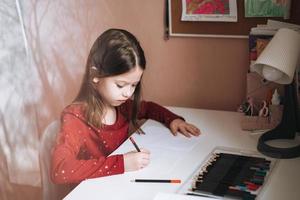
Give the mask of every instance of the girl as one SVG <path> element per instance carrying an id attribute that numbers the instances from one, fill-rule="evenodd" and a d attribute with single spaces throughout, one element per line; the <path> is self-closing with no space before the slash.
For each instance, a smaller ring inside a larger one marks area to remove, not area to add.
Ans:
<path id="1" fill-rule="evenodd" d="M 197 136 L 201 133 L 194 125 L 186 123 L 181 117 L 152 102 L 140 102 L 141 80 L 146 64 L 144 53 L 137 39 L 130 33 L 124 30 L 116 29 L 109 29 L 97 38 L 90 51 L 87 62 L 83 82 L 78 95 L 72 104 L 68 106 L 63 110 L 61 120 L 62 126 L 53 153 L 51 175 L 53 182 L 58 183 L 78 183 L 85 179 L 112 175 L 145 168 L 149 163 L 149 156 L 150 152 L 143 148 L 141 152 L 133 151 L 120 155 L 109 155 L 116 149 L 129 137 L 128 132 L 129 123 L 131 124 L 141 132 L 143 131 L 137 126 L 137 120 L 143 118 L 156 120 L 162 123 L 171 129 L 172 133 L 176 135 L 178 131 L 189 138 L 192 135 Z"/>

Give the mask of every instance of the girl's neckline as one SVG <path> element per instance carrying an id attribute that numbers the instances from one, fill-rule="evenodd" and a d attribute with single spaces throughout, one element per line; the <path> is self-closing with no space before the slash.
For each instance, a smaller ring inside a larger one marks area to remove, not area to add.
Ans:
<path id="1" fill-rule="evenodd" d="M 102 127 L 103 126 L 102 128 L 106 127 L 113 127 L 118 123 L 119 119 L 120 116 L 118 107 L 114 107 L 116 113 L 116 117 L 115 120 L 112 124 L 108 124 L 102 123 Z M 76 105 L 74 106 L 78 105 L 83 108 L 88 105 L 84 102 L 79 101 L 75 101 L 70 104 L 72 105 Z"/>
<path id="2" fill-rule="evenodd" d="M 112 126 L 113 126 L 117 123 L 119 118 L 118 109 L 115 107 L 111 108 L 114 109 L 115 115 L 115 119 L 113 123 L 108 124 L 103 122 L 102 124 L 107 127 Z"/>

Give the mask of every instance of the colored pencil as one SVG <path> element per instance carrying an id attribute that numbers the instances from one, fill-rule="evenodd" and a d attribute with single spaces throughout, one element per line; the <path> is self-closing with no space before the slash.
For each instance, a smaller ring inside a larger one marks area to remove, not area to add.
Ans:
<path id="1" fill-rule="evenodd" d="M 132 137 L 129 137 L 130 140 L 138 152 L 141 152 L 140 148 L 138 146 Z"/>
<path id="2" fill-rule="evenodd" d="M 140 182 L 155 183 L 181 183 L 181 180 L 177 179 L 135 179 L 131 181 L 134 182 Z"/>

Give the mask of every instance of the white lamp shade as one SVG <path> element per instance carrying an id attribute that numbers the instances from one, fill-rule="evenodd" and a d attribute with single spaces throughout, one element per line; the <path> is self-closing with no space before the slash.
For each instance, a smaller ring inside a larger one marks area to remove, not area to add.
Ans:
<path id="1" fill-rule="evenodd" d="M 294 73 L 297 66 L 300 53 L 300 34 L 293 30 L 285 28 L 280 28 L 276 33 L 272 39 L 260 55 L 255 62 L 252 67 L 257 73 L 266 78 L 263 74 L 263 72 L 272 71 L 270 68 L 274 68 L 274 71 L 282 72 L 282 76 L 278 74 L 279 79 L 273 81 L 280 84 L 290 84 L 293 80 Z M 262 69 L 266 66 L 265 70 Z M 277 77 L 273 73 L 274 76 Z"/>

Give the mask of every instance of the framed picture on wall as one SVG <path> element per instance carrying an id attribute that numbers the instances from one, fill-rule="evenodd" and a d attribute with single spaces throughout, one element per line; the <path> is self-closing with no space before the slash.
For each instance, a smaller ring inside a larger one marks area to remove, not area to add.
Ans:
<path id="1" fill-rule="evenodd" d="M 253 0 L 243 0 L 245 1 L 244 5 L 245 9 L 245 17 L 284 17 L 284 19 L 289 19 L 290 16 L 291 0 L 259 0 L 261 1 Z"/>
<path id="2" fill-rule="evenodd" d="M 184 21 L 196 21 L 227 22 L 237 22 L 237 5 L 236 0 L 181 0 L 182 2 L 182 13 L 181 20 Z"/>
<path id="3" fill-rule="evenodd" d="M 286 19 L 283 17 L 245 17 L 245 4 L 246 0 L 173 0 L 166 0 L 166 29 L 167 35 L 173 37 L 173 36 L 204 37 L 211 37 L 234 38 L 243 38 L 247 39 L 251 29 L 259 24 L 266 24 L 269 19 L 300 25 L 300 11 L 300 1 L 292 0 L 279 0 L 282 1 L 286 1 L 291 4 L 290 7 L 290 18 Z M 215 14 L 207 14 L 212 17 L 209 19 L 205 19 L 202 17 L 206 16 L 204 9 L 196 11 L 195 16 L 198 15 L 198 21 L 192 21 L 193 17 L 193 14 L 189 14 L 189 6 L 196 7 L 191 10 L 196 10 L 199 6 L 204 5 L 199 3 L 210 3 L 208 7 L 212 10 L 207 9 L 207 12 L 215 12 L 216 15 L 219 15 L 217 9 L 213 5 L 220 5 L 232 7 L 232 13 L 236 13 L 236 17 L 237 21 L 233 22 L 225 21 L 213 21 L 212 16 Z M 182 15 L 190 16 L 190 21 L 182 21 Z M 268 1 L 266 0 L 252 0 L 255 1 Z M 221 3 L 219 4 L 211 4 L 213 3 Z M 203 21 L 205 20 L 211 20 L 212 21 Z"/>

